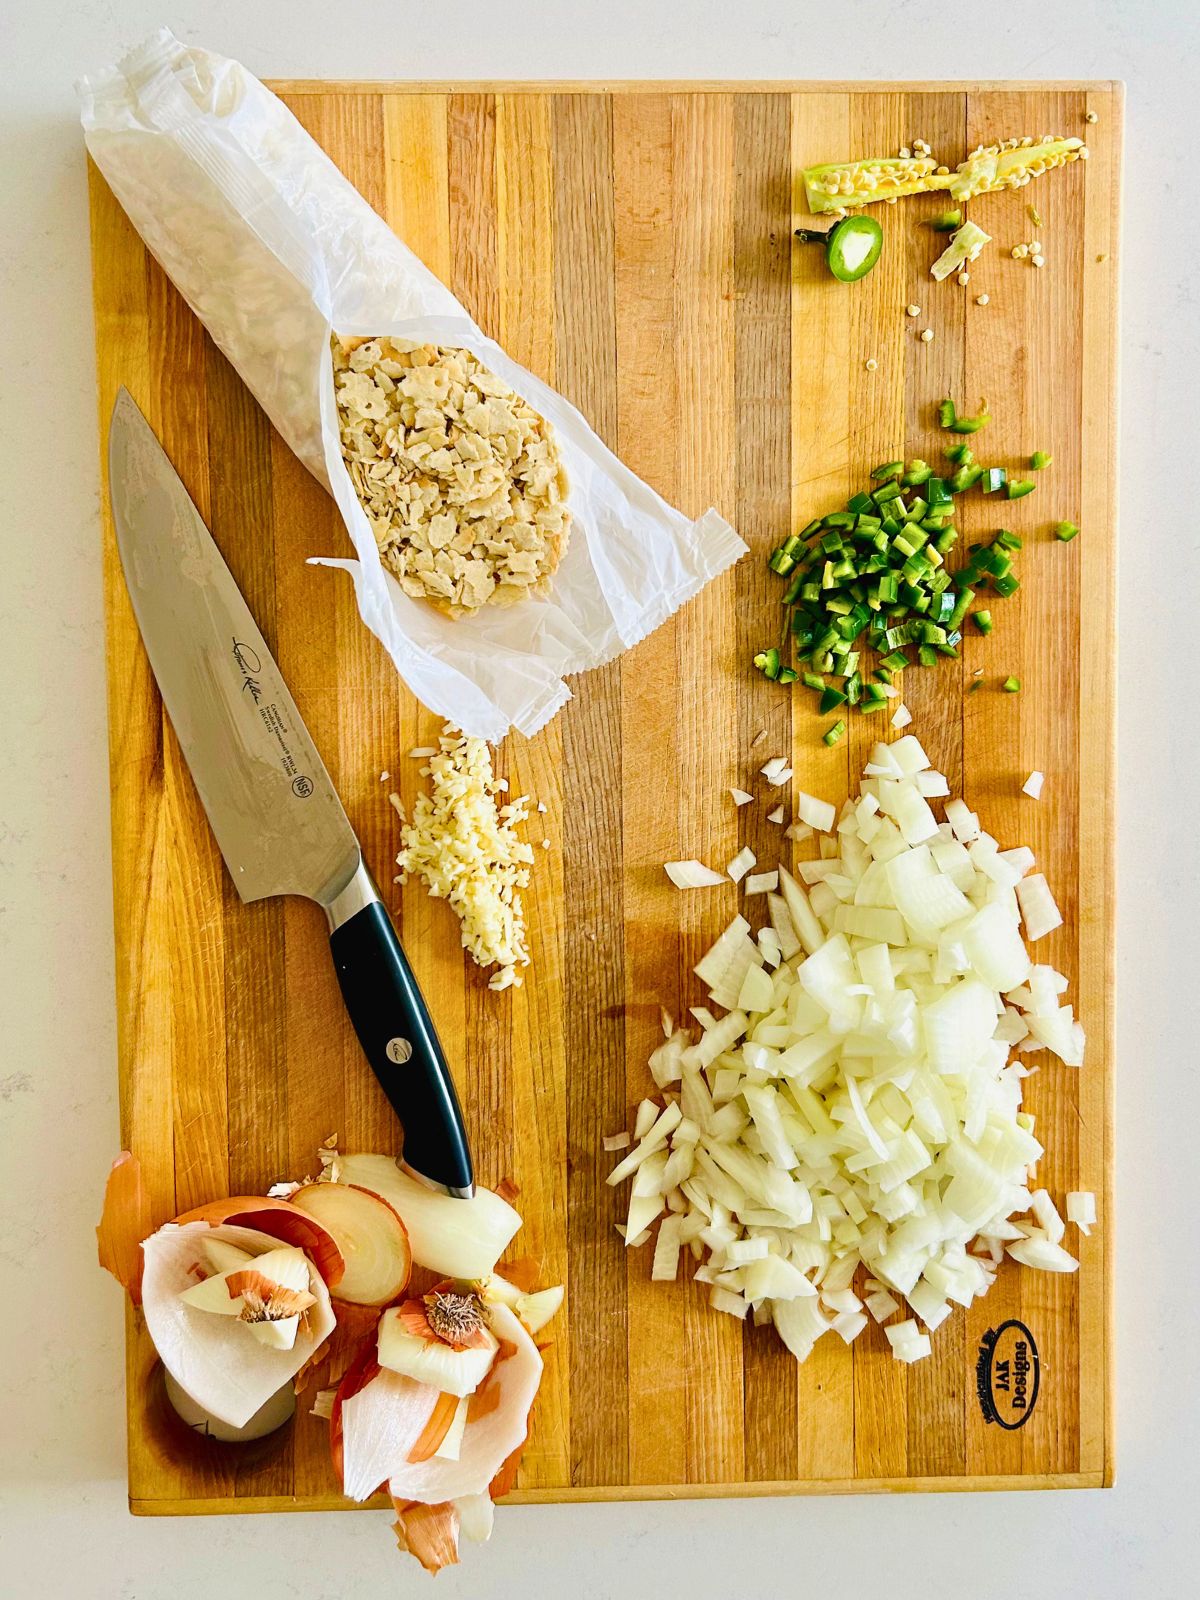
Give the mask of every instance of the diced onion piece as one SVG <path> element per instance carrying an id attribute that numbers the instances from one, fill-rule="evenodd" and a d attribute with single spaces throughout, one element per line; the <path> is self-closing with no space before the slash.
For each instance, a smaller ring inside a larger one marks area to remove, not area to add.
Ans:
<path id="1" fill-rule="evenodd" d="M 757 858 L 749 846 L 742 848 L 728 864 L 726 871 L 729 878 L 738 883 L 756 863 Z"/>
<path id="2" fill-rule="evenodd" d="M 1039 1270 L 1063 1273 L 1070 1273 L 1078 1270 L 1079 1262 L 1061 1246 L 1045 1238 L 1034 1237 L 1011 1243 L 1007 1247 L 1008 1254 L 1024 1265 Z"/>
<path id="3" fill-rule="evenodd" d="M 829 831 L 833 827 L 836 814 L 834 806 L 800 790 L 796 798 L 796 811 L 801 821 L 820 831 Z"/>
<path id="4" fill-rule="evenodd" d="M 999 859 L 1007 863 L 1010 868 L 1016 873 L 1018 880 L 1027 873 L 1034 864 L 1035 859 L 1032 850 L 1023 846 L 999 852 Z"/>
<path id="5" fill-rule="evenodd" d="M 879 1289 L 867 1295 L 864 1305 L 874 1320 L 878 1323 L 882 1323 L 891 1315 L 900 1309 L 900 1304 L 890 1293 L 883 1289 Z"/>
<path id="6" fill-rule="evenodd" d="M 744 891 L 745 895 L 755 895 L 775 891 L 778 887 L 778 871 L 771 871 L 766 873 L 756 874 L 751 874 L 745 879 Z"/>
<path id="7" fill-rule="evenodd" d="M 1065 1234 L 1065 1225 L 1049 1194 L 1043 1187 L 1032 1192 L 1030 1208 L 1039 1226 L 1051 1243 L 1059 1245 Z"/>
<path id="8" fill-rule="evenodd" d="M 669 879 L 678 889 L 689 889 L 714 886 L 724 881 L 722 875 L 695 859 L 665 862 L 664 869 Z"/>
<path id="9" fill-rule="evenodd" d="M 651 1270 L 651 1278 L 655 1281 L 674 1281 L 677 1276 L 679 1255 L 682 1242 L 682 1218 L 673 1214 L 663 1221 L 656 1240 Z"/>
<path id="10" fill-rule="evenodd" d="M 628 1148 L 631 1142 L 631 1135 L 627 1130 L 613 1135 L 604 1136 L 602 1141 L 603 1149 L 609 1153 Z"/>
<path id="11" fill-rule="evenodd" d="M 858 1311 L 840 1313 L 833 1319 L 832 1328 L 848 1346 L 860 1334 L 867 1325 L 868 1319 L 865 1313 Z"/>
<path id="12" fill-rule="evenodd" d="M 767 821 L 774 824 L 782 824 L 785 817 L 785 809 L 782 805 L 774 808 L 767 814 Z"/>
<path id="13" fill-rule="evenodd" d="M 736 807 L 740 807 L 753 802 L 753 795 L 737 787 L 731 787 L 729 792 L 733 799 Z"/>
<path id="14" fill-rule="evenodd" d="M 1090 1191 L 1072 1191 L 1067 1194 L 1066 1199 L 1067 1218 L 1086 1236 L 1090 1236 L 1091 1227 L 1096 1224 L 1097 1218 L 1095 1194 Z"/>
<path id="15" fill-rule="evenodd" d="M 651 1098 L 645 1098 L 639 1103 L 635 1117 L 634 1136 L 635 1140 L 642 1140 L 654 1124 L 659 1114 L 659 1108 Z"/>
<path id="16" fill-rule="evenodd" d="M 747 969 L 738 998 L 738 1009 L 747 1012 L 765 1012 L 771 1008 L 773 1001 L 773 982 L 769 973 L 762 968 L 752 966 Z"/>
<path id="17" fill-rule="evenodd" d="M 779 869 L 780 887 L 793 927 L 803 949 L 812 955 L 824 942 L 825 934 L 801 886 L 782 865 Z"/>
<path id="18" fill-rule="evenodd" d="M 1031 963 L 1017 927 L 1010 921 L 1002 904 L 995 900 L 980 908 L 963 930 L 963 944 L 969 961 L 979 975 L 992 989 L 1005 993 L 1021 984 L 1028 974 Z"/>
<path id="19" fill-rule="evenodd" d="M 904 776 L 913 776 L 930 768 L 931 763 L 919 741 L 914 735 L 906 735 L 889 746 L 890 758 Z"/>
<path id="20" fill-rule="evenodd" d="M 1040 799 L 1044 781 L 1044 775 L 1039 771 L 1035 770 L 1030 773 L 1022 787 L 1022 792 L 1036 800 Z"/>
<path id="21" fill-rule="evenodd" d="M 891 726 L 895 729 L 901 729 L 909 725 L 913 720 L 912 714 L 906 705 L 902 703 L 896 709 L 891 718 Z"/>
<path id="22" fill-rule="evenodd" d="M 740 1319 L 745 1319 L 750 1309 L 749 1303 L 740 1295 L 715 1285 L 710 1290 L 709 1301 L 715 1310 L 729 1314 Z"/>
<path id="23" fill-rule="evenodd" d="M 955 798 L 947 801 L 944 809 L 947 820 L 950 824 L 955 838 L 964 843 L 969 843 L 979 838 L 981 830 L 978 817 L 961 798 Z"/>
<path id="24" fill-rule="evenodd" d="M 1027 938 L 1033 942 L 1062 925 L 1063 919 L 1043 874 L 1034 872 L 1021 879 L 1015 888 Z"/>

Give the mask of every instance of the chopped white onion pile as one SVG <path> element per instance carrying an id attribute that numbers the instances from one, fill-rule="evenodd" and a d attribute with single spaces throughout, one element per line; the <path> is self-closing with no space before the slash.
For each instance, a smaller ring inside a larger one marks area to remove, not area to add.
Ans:
<path id="1" fill-rule="evenodd" d="M 929 1335 L 952 1311 L 986 1292 L 1006 1251 L 1017 1260 L 1046 1271 L 1074 1271 L 1078 1263 L 1061 1244 L 1066 1225 L 1046 1191 L 1028 1187 L 1042 1149 L 1021 1106 L 1026 1065 L 1009 1054 L 1048 1048 L 1070 1067 L 1082 1063 L 1083 1031 L 1061 999 L 1067 979 L 1030 959 L 1019 925 L 1032 940 L 1062 921 L 1029 849 L 1001 850 L 961 799 L 946 799 L 941 824 L 928 803 L 949 790 L 913 736 L 874 746 L 860 793 L 840 809 L 801 793 L 796 806 L 807 833 L 822 829 L 818 858 L 784 870 L 766 893 L 768 924 L 755 936 L 739 915 L 695 968 L 723 1015 L 693 1007 L 701 1034 L 676 1031 L 651 1056 L 650 1069 L 666 1103 L 641 1102 L 633 1145 L 607 1180 L 633 1179 L 624 1237 L 631 1246 L 646 1241 L 660 1216 L 651 1276 L 674 1280 L 685 1247 L 717 1310 L 772 1324 L 799 1361 L 830 1328 L 849 1344 L 868 1323 L 906 1314 L 884 1328 L 895 1358 L 908 1363 L 930 1354 Z M 1067 1200 L 1067 1217 L 1085 1228 L 1095 1216 L 1082 1193 Z"/>

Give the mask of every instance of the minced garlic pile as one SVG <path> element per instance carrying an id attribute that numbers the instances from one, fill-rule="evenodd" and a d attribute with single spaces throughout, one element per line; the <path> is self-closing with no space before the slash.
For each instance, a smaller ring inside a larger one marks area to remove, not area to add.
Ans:
<path id="1" fill-rule="evenodd" d="M 417 796 L 413 820 L 402 828 L 403 848 L 397 858 L 404 880 L 410 872 L 421 877 L 433 897 L 447 899 L 460 919 L 462 944 L 479 967 L 497 966 L 488 986 L 495 991 L 522 984 L 516 968 L 529 965 L 520 890 L 527 886 L 534 851 L 516 832 L 530 811 L 527 795 L 499 805 L 503 792 L 493 772 L 488 745 L 483 740 L 467 737 L 448 724 L 439 738 L 440 750 L 421 771 L 432 780 L 432 793 Z"/>

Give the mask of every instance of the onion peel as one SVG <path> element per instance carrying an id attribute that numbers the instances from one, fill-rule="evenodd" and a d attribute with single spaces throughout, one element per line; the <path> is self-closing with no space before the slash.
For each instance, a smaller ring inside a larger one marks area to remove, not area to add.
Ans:
<path id="1" fill-rule="evenodd" d="M 96 1230 L 99 1265 L 111 1273 L 128 1293 L 134 1305 L 140 1305 L 143 1262 L 142 1242 L 155 1230 L 150 1201 L 138 1159 L 129 1151 L 121 1151 L 112 1164 L 106 1183 L 102 1215 Z"/>
<path id="2" fill-rule="evenodd" d="M 343 1404 L 364 1388 L 382 1370 L 377 1360 L 374 1340 L 366 1340 L 360 1347 L 352 1359 L 336 1389 L 330 1416 L 330 1449 L 335 1473 L 339 1484 L 344 1484 L 344 1450 L 342 1420 Z"/>
<path id="3" fill-rule="evenodd" d="M 437 1453 L 453 1424 L 461 1398 L 445 1393 L 441 1393 L 428 1420 L 409 1453 L 407 1460 L 415 1465 L 425 1461 Z"/>
<path id="4" fill-rule="evenodd" d="M 336 1326 L 326 1341 L 309 1359 L 296 1375 L 294 1386 L 298 1395 L 316 1383 L 319 1388 L 335 1388 L 341 1381 L 364 1342 L 372 1343 L 383 1308 L 335 1301 Z"/>
<path id="5" fill-rule="evenodd" d="M 512 1179 L 505 1177 L 497 1184 L 494 1192 L 507 1203 L 512 1204 L 519 1196 L 521 1191 L 519 1185 Z"/>
<path id="6" fill-rule="evenodd" d="M 224 1224 L 251 1228 L 301 1249 L 311 1258 L 326 1286 L 331 1290 L 339 1283 L 345 1272 L 344 1257 L 333 1236 L 318 1220 L 288 1201 L 256 1196 L 238 1196 L 209 1202 L 189 1210 L 172 1220 L 180 1226 L 201 1221 L 213 1226 Z"/>
<path id="7" fill-rule="evenodd" d="M 406 1501 L 392 1496 L 397 1519 L 393 1526 L 399 1548 L 415 1557 L 426 1571 L 435 1574 L 447 1565 L 458 1564 L 461 1516 L 457 1505 L 451 1501 L 431 1505 L 416 1501 Z"/>
<path id="8" fill-rule="evenodd" d="M 542 1377 L 542 1359 L 515 1315 L 507 1307 L 495 1307 L 493 1333 L 506 1347 L 498 1352 L 488 1376 L 494 1380 L 499 1401 L 483 1415 L 468 1402 L 467 1421 L 457 1461 L 439 1456 L 420 1464 L 407 1463 L 392 1472 L 388 1486 L 390 1494 L 432 1503 L 484 1492 L 516 1448 L 528 1437 L 531 1411 Z"/>
<path id="9" fill-rule="evenodd" d="M 502 1499 L 515 1489 L 521 1461 L 528 1442 L 528 1431 L 525 1437 L 517 1447 L 509 1454 L 489 1485 L 488 1492 L 493 1501 Z"/>
<path id="10" fill-rule="evenodd" d="M 527 1294 L 532 1292 L 540 1276 L 540 1264 L 533 1256 L 525 1256 L 502 1266 L 502 1274 L 506 1281 Z"/>

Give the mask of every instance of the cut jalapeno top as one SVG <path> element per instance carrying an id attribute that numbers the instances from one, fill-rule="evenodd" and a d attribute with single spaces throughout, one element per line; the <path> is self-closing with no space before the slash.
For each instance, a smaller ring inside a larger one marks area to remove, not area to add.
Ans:
<path id="1" fill-rule="evenodd" d="M 796 230 L 796 236 L 803 242 L 824 244 L 828 269 L 840 282 L 855 282 L 866 276 L 879 260 L 883 243 L 883 231 L 876 219 L 862 215 L 854 215 L 844 218 L 827 231 L 801 228 Z"/>

